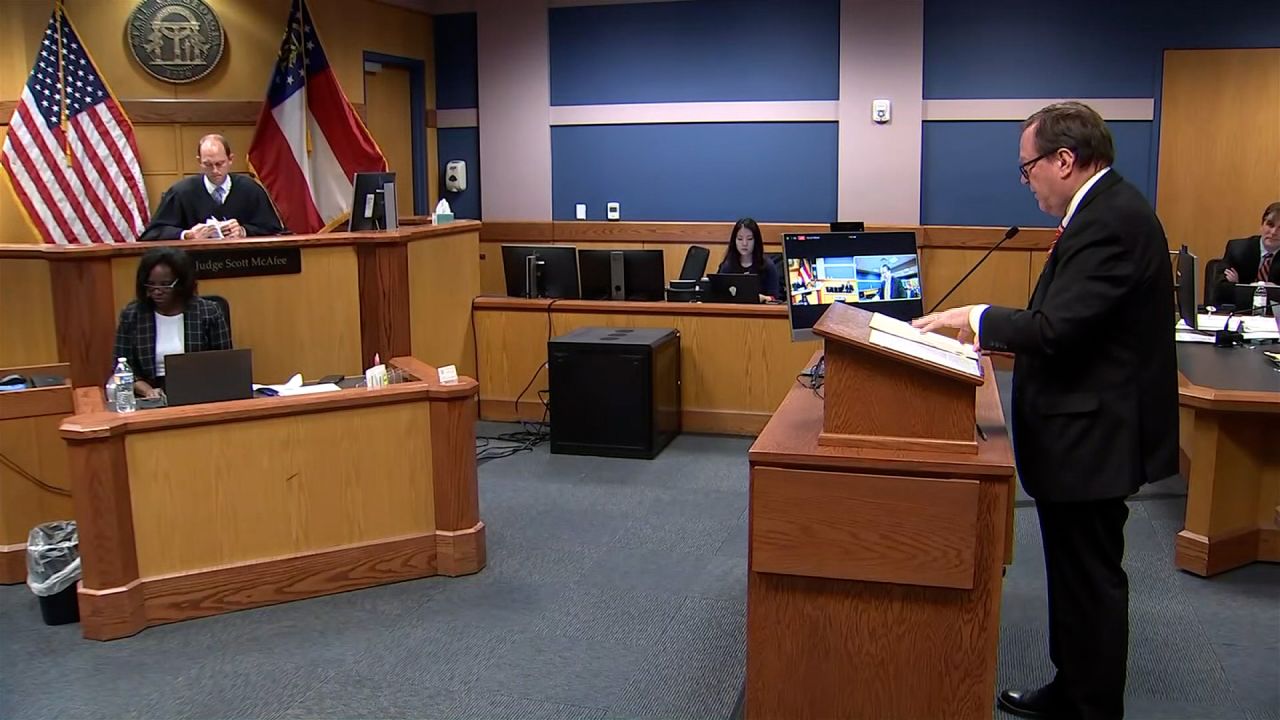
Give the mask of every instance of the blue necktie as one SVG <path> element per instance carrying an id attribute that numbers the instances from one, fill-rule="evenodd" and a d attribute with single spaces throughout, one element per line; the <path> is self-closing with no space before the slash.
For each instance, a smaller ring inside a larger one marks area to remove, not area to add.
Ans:
<path id="1" fill-rule="evenodd" d="M 220 205 L 223 203 L 224 195 L 224 188 L 220 185 L 214 187 L 213 193 L 213 197 L 216 203 Z"/>

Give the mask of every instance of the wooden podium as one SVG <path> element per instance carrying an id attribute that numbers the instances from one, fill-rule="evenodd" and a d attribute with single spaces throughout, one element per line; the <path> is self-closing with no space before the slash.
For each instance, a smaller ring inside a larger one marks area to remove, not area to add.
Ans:
<path id="1" fill-rule="evenodd" d="M 990 362 L 982 359 L 983 378 L 932 365 L 870 342 L 869 312 L 834 304 L 814 329 L 825 338 L 826 381 L 819 392 L 796 384 L 751 448 L 750 527 L 745 708 L 746 718 L 991 718 L 993 714 L 1002 568 L 1011 559 L 1014 464 Z"/>

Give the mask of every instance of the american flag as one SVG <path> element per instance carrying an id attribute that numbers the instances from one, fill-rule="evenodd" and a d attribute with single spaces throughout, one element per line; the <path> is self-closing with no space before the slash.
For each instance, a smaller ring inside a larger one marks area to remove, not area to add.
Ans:
<path id="1" fill-rule="evenodd" d="M 348 216 L 351 210 L 353 173 L 387 170 L 386 160 L 344 94 L 322 48 L 304 0 L 293 0 L 279 55 L 248 154 L 250 164 L 270 194 L 286 226 L 295 233 L 313 233 L 335 225 Z"/>
<path id="2" fill-rule="evenodd" d="M 150 219 L 132 126 L 100 76 L 58 2 L 43 37 L 36 59 L 9 125 L 0 160 L 31 223 L 48 244 L 114 243 L 135 241 Z"/>

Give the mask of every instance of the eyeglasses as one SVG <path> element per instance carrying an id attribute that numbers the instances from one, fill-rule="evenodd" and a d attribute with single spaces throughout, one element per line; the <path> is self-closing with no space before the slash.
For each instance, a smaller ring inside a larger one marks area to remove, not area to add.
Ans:
<path id="1" fill-rule="evenodd" d="M 144 288 L 148 291 L 155 291 L 166 292 L 175 289 L 179 281 L 176 279 L 168 284 L 144 284 Z"/>
<path id="2" fill-rule="evenodd" d="M 1020 165 L 1019 170 L 1022 181 L 1029 181 L 1029 171 L 1036 163 L 1048 157 L 1056 152 L 1056 149 L 1042 154 Z"/>

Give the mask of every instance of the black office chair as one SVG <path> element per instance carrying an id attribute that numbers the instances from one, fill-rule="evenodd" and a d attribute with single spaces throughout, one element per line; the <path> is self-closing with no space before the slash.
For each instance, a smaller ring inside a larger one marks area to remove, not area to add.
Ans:
<path id="1" fill-rule="evenodd" d="M 220 308 L 229 329 L 232 325 L 229 303 L 223 296 L 217 295 L 201 295 L 201 297 L 215 303 Z"/>
<path id="2" fill-rule="evenodd" d="M 785 298 L 787 294 L 786 289 L 787 278 L 784 255 L 778 253 L 769 253 L 765 256 L 767 261 L 772 263 L 777 271 L 777 275 L 779 279 L 778 287 L 773 289 L 762 289 L 762 292 L 773 296 L 777 298 Z"/>
<path id="3" fill-rule="evenodd" d="M 705 276 L 710 254 L 707 248 L 695 245 L 688 248 L 678 280 L 685 280 L 699 281 Z"/>
<path id="4" fill-rule="evenodd" d="M 1218 299 L 1214 297 L 1218 280 L 1223 270 L 1223 258 L 1214 258 L 1205 263 L 1204 273 L 1203 277 L 1204 281 L 1202 288 L 1202 305 L 1214 305 L 1218 304 Z"/>

